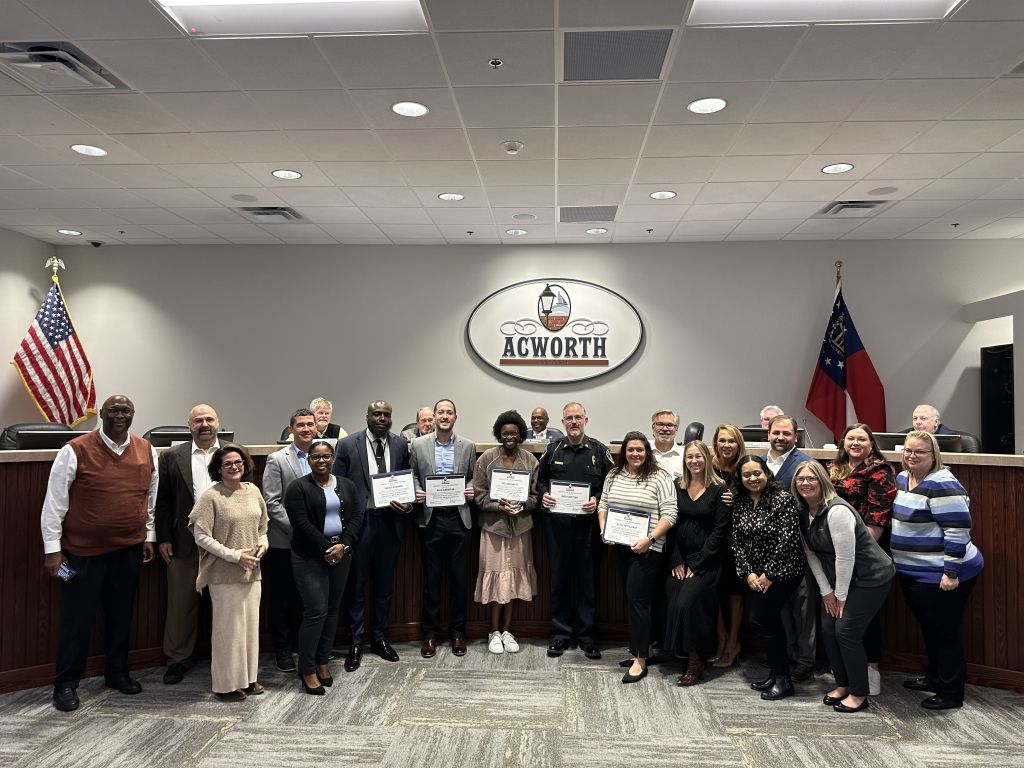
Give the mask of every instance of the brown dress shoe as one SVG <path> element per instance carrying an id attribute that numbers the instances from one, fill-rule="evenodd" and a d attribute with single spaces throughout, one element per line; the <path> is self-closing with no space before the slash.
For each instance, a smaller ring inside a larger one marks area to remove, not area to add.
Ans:
<path id="1" fill-rule="evenodd" d="M 220 692 L 215 692 L 216 699 L 226 702 L 238 702 L 245 701 L 247 697 L 244 691 L 240 689 L 236 689 L 236 690 L 224 693 Z"/>
<path id="2" fill-rule="evenodd" d="M 690 660 L 685 673 L 678 678 L 677 685 L 681 687 L 687 687 L 695 685 L 701 680 L 705 670 L 705 666 L 697 654 L 691 653 Z"/>
<path id="3" fill-rule="evenodd" d="M 451 638 L 451 647 L 453 655 L 460 657 L 465 656 L 467 652 L 467 646 L 464 637 L 461 635 L 456 635 Z"/>
<path id="4" fill-rule="evenodd" d="M 424 640 L 421 649 L 421 656 L 424 658 L 432 658 L 436 655 L 437 647 L 437 640 L 433 637 L 429 637 Z"/>
<path id="5" fill-rule="evenodd" d="M 800 683 L 807 681 L 810 678 L 812 670 L 808 665 L 797 662 L 791 669 L 791 677 L 792 681 Z"/>
<path id="6" fill-rule="evenodd" d="M 265 692 L 265 688 L 258 682 L 253 681 L 247 688 L 242 689 L 245 694 L 249 696 L 257 695 L 261 695 Z"/>

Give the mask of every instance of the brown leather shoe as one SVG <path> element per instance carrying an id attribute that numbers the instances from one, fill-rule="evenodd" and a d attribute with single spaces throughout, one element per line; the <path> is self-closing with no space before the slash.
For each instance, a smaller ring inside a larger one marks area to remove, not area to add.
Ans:
<path id="1" fill-rule="evenodd" d="M 257 695 L 261 695 L 265 692 L 265 688 L 258 682 L 253 681 L 247 688 L 242 689 L 245 694 L 249 696 Z"/>
<path id="2" fill-rule="evenodd" d="M 685 673 L 678 678 L 677 685 L 681 687 L 687 687 L 695 685 L 701 680 L 705 670 L 705 664 L 697 657 L 695 661 L 696 654 L 691 653 L 690 662 Z"/>
<path id="3" fill-rule="evenodd" d="M 216 699 L 226 702 L 238 702 L 245 701 L 247 697 L 243 690 L 237 688 L 236 690 L 224 693 L 220 692 L 215 692 Z"/>
<path id="4" fill-rule="evenodd" d="M 467 646 L 464 637 L 461 635 L 456 635 L 451 638 L 451 647 L 453 655 L 460 657 L 465 656 L 467 652 Z"/>
<path id="5" fill-rule="evenodd" d="M 436 655 L 437 647 L 437 640 L 433 637 L 427 637 L 423 642 L 421 649 L 421 656 L 424 658 L 432 658 Z"/>
<path id="6" fill-rule="evenodd" d="M 791 679 L 795 682 L 801 683 L 806 681 L 810 678 L 812 670 L 808 665 L 798 662 L 791 667 Z"/>

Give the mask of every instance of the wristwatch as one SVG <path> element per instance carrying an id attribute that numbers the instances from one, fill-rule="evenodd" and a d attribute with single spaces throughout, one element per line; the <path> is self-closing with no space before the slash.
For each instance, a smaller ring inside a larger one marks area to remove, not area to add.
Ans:
<path id="1" fill-rule="evenodd" d="M 649 536 L 649 541 L 652 547 L 657 541 L 657 538 L 653 536 Z"/>

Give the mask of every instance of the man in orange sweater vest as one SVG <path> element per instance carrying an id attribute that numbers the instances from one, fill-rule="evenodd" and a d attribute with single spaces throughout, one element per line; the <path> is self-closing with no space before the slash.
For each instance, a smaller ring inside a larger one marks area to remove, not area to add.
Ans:
<path id="1" fill-rule="evenodd" d="M 105 622 L 106 685 L 125 694 L 141 693 L 141 685 L 129 675 L 128 658 L 129 633 L 140 563 L 154 560 L 154 509 L 158 480 L 156 454 L 149 442 L 128 433 L 135 413 L 132 401 L 122 394 L 108 397 L 100 411 L 101 429 L 72 440 L 59 451 L 53 463 L 41 515 L 45 568 L 53 577 L 63 579 L 62 610 L 53 698 L 54 708 L 67 712 L 78 708 L 77 684 L 84 673 L 94 619 L 102 605 Z"/>

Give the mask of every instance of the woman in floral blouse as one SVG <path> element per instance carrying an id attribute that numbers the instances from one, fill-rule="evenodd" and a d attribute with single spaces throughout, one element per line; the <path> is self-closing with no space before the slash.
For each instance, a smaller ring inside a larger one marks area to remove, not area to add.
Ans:
<path id="1" fill-rule="evenodd" d="M 733 521 L 734 548 L 737 574 L 751 592 L 750 605 L 751 627 L 766 652 L 770 670 L 766 679 L 750 683 L 753 689 L 761 692 L 761 699 L 778 700 L 794 694 L 790 673 L 785 630 L 782 620 L 782 610 L 803 577 L 806 563 L 801 542 L 797 505 L 790 493 L 779 486 L 763 458 L 754 454 L 741 459 L 737 468 L 734 492 Z"/>
<path id="2" fill-rule="evenodd" d="M 829 464 L 829 477 L 840 497 L 847 501 L 860 515 L 869 533 L 888 554 L 891 524 L 890 519 L 892 507 L 897 493 L 894 470 L 882 455 L 870 427 L 861 422 L 848 426 L 838 447 L 836 459 Z M 863 639 L 868 661 L 869 694 L 873 696 L 880 693 L 881 682 L 879 668 L 881 653 L 882 633 L 880 615 L 878 611 L 867 628 Z"/>

